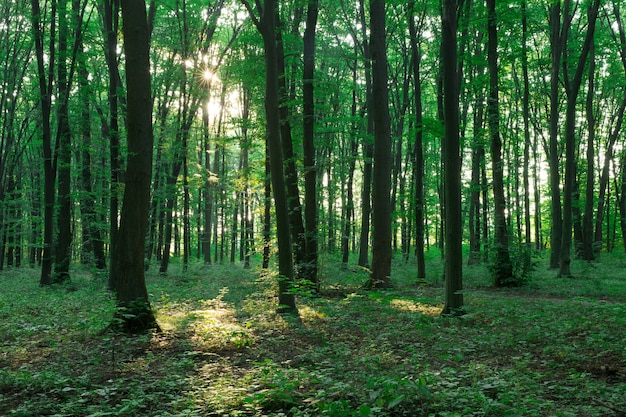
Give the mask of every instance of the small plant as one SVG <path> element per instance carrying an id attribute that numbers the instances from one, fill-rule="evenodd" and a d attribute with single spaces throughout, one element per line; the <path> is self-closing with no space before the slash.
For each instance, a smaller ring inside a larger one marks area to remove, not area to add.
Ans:
<path id="1" fill-rule="evenodd" d="M 511 277 L 499 283 L 499 286 L 520 287 L 526 285 L 530 279 L 530 275 L 535 269 L 537 253 L 535 250 L 527 245 L 518 243 L 508 247 L 509 260 L 512 272 Z M 495 246 L 491 246 L 489 250 L 490 254 L 488 267 L 493 277 L 496 277 L 499 271 L 495 270 L 498 268 L 498 251 Z"/>

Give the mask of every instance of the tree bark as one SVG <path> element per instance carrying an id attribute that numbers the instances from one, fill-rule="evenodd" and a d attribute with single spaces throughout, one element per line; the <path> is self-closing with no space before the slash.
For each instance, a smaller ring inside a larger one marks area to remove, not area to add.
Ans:
<path id="1" fill-rule="evenodd" d="M 527 1 L 523 0 L 522 5 L 522 61 L 523 95 L 522 99 L 523 115 L 524 140 L 523 173 L 524 201 L 524 232 L 525 242 L 527 249 L 531 249 L 532 241 L 530 191 L 530 181 L 529 177 L 530 163 L 530 151 L 532 144 L 530 131 L 531 127 L 530 122 L 530 86 L 528 70 L 528 18 Z M 535 204 L 541 204 L 538 199 Z"/>
<path id="2" fill-rule="evenodd" d="M 488 59 L 490 92 L 487 107 L 491 142 L 493 187 L 494 201 L 494 220 L 496 256 L 494 260 L 494 277 L 496 287 L 516 285 L 513 274 L 509 251 L 508 229 L 505 215 L 506 207 L 506 201 L 504 191 L 504 162 L 502 158 L 502 146 L 500 134 L 499 90 L 497 52 L 497 20 L 495 8 L 495 0 L 487 0 L 488 14 Z"/>
<path id="3" fill-rule="evenodd" d="M 421 78 L 420 70 L 421 68 L 421 53 L 418 41 L 421 37 L 421 32 L 418 36 L 415 20 L 415 1 L 411 1 L 409 8 L 409 26 L 413 71 L 415 110 L 415 140 L 413 161 L 414 175 L 415 199 L 414 205 L 415 229 L 415 250 L 417 261 L 417 279 L 424 279 L 426 275 L 424 247 L 424 165 L 423 142 L 423 116 Z"/>
<path id="4" fill-rule="evenodd" d="M 38 71 L 39 95 L 39 104 L 41 111 L 44 183 L 44 226 L 43 249 L 40 282 L 41 286 L 52 284 L 52 270 L 54 257 L 53 248 L 53 239 L 55 191 L 56 172 L 54 168 L 52 149 L 52 133 L 50 121 L 51 111 L 53 65 L 55 61 L 55 49 L 54 42 L 56 30 L 56 2 L 52 3 L 51 11 L 50 42 L 48 58 L 48 72 L 45 67 L 43 26 L 41 8 L 38 0 L 31 0 L 32 14 L 32 27 L 35 44 L 35 51 Z"/>
<path id="5" fill-rule="evenodd" d="M 361 226 L 359 240 L 359 256 L 358 265 L 362 267 L 369 268 L 370 223 L 372 212 L 371 187 L 372 189 L 372 173 L 373 143 L 371 139 L 374 129 L 373 124 L 371 66 L 371 59 L 370 44 L 367 38 L 367 26 L 366 22 L 364 0 L 359 0 L 359 15 L 361 23 L 362 47 L 364 63 L 365 82 L 365 105 L 367 113 L 367 131 L 362 143 L 363 163 L 363 181 L 361 196 Z"/>
<path id="6" fill-rule="evenodd" d="M 445 246 L 446 250 L 444 270 L 445 278 L 445 303 L 441 314 L 448 315 L 455 315 L 462 314 L 463 303 L 462 284 L 462 275 L 463 267 L 461 238 L 462 240 L 461 186 L 461 163 L 459 129 L 459 92 L 457 70 L 457 16 L 458 4 L 457 0 L 444 0 L 442 10 L 442 32 L 441 63 L 443 75 L 443 106 L 445 126 L 444 149 L 444 163 L 445 239 Z"/>
<path id="7" fill-rule="evenodd" d="M 576 177 L 576 139 L 575 135 L 576 123 L 576 111 L 577 99 L 581 84 L 585 66 L 594 36 L 597 17 L 600 0 L 596 0 L 588 9 L 588 27 L 583 46 L 576 67 L 576 71 L 572 80 L 565 83 L 567 94 L 567 103 L 565 129 L 565 181 L 563 193 L 563 222 L 560 255 L 559 259 L 560 263 L 559 276 L 571 276 L 570 264 L 571 260 L 572 226 L 573 220 L 572 203 Z M 566 14 L 565 19 L 569 20 L 569 0 L 566 4 Z M 567 58 L 563 69 L 567 72 Z M 564 25 L 565 30 L 569 29 L 567 21 Z"/>
<path id="8" fill-rule="evenodd" d="M 118 117 L 121 82 L 117 60 L 117 53 L 118 41 L 117 36 L 119 24 L 119 11 L 120 7 L 119 0 L 104 0 L 102 4 L 102 15 L 105 40 L 105 58 L 108 70 L 108 90 L 109 120 L 107 131 L 109 135 L 110 165 L 111 175 L 110 179 L 109 216 L 109 243 L 110 263 L 114 264 L 116 251 L 118 227 L 119 197 L 119 188 L 121 164 L 120 155 L 119 121 Z M 109 287 L 113 290 L 114 286 L 110 274 Z"/>
<path id="9" fill-rule="evenodd" d="M 68 48 L 69 28 L 67 16 L 67 0 L 58 0 L 58 48 L 59 58 L 57 62 L 57 97 L 58 101 L 57 120 L 56 155 L 54 164 L 56 168 L 58 182 L 57 186 L 58 190 L 57 202 L 58 206 L 54 273 L 53 282 L 64 282 L 70 279 L 69 269 L 71 258 L 71 245 L 72 239 L 71 220 L 71 145 L 71 139 L 72 135 L 69 122 L 70 77 L 67 66 L 68 58 Z"/>
<path id="10" fill-rule="evenodd" d="M 588 85 L 586 104 L 587 132 L 587 148 L 586 152 L 587 164 L 586 180 L 585 209 L 582 221 L 582 244 L 581 259 L 591 261 L 595 259 L 593 248 L 593 222 L 595 174 L 594 160 L 595 156 L 595 133 L 596 127 L 594 111 L 595 81 L 595 48 L 592 40 L 589 54 Z"/>
<path id="11" fill-rule="evenodd" d="M 144 245 L 148 222 L 152 168 L 152 153 L 153 145 L 150 67 L 150 43 L 145 1 L 121 0 L 126 66 L 128 132 L 128 151 L 125 187 L 116 250 L 115 262 L 111 266 L 111 276 L 120 310 L 118 316 L 122 328 L 129 333 L 137 333 L 159 328 L 149 303 L 144 273 Z"/>
<path id="12" fill-rule="evenodd" d="M 372 206 L 373 210 L 372 223 L 372 261 L 371 274 L 366 287 L 373 288 L 384 288 L 390 286 L 391 262 L 392 255 L 391 244 L 392 235 L 391 226 L 391 203 L 390 199 L 392 162 L 390 121 L 389 117 L 388 80 L 385 29 L 385 0 L 370 0 L 370 23 L 372 63 L 372 87 L 374 134 L 374 174 L 372 186 Z"/>
<path id="13" fill-rule="evenodd" d="M 306 28 L 304 34 L 304 58 L 303 81 L 303 151 L 304 157 L 305 209 L 304 213 L 305 225 L 305 253 L 304 266 L 301 277 L 311 282 L 315 291 L 319 291 L 319 284 L 317 272 L 318 262 L 318 230 L 317 226 L 318 220 L 317 191 L 317 170 L 315 158 L 316 153 L 314 139 L 315 116 L 314 95 L 315 41 L 315 36 L 318 14 L 318 0 L 309 0 L 307 8 Z"/>
<path id="14" fill-rule="evenodd" d="M 550 269 L 555 269 L 559 268 L 559 256 L 561 248 L 562 230 L 562 221 L 559 162 L 560 158 L 558 139 L 559 135 L 558 125 L 560 113 L 559 112 L 559 78 L 562 47 L 560 20 L 561 10 L 561 1 L 553 2 L 550 11 L 550 29 L 551 63 L 550 102 L 550 134 L 548 159 L 550 170 L 551 218 L 552 225 L 550 239 L 550 261 L 549 265 Z"/>

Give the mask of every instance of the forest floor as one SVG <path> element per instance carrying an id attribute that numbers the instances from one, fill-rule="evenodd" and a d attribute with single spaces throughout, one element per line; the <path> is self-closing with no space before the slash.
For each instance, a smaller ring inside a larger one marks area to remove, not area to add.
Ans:
<path id="1" fill-rule="evenodd" d="M 439 317 L 443 302 L 440 256 L 429 252 L 428 278 L 417 285 L 414 264 L 394 259 L 391 291 L 363 291 L 367 273 L 357 268 L 341 269 L 336 257 L 324 257 L 320 272 L 323 290 L 321 298 L 298 297 L 299 319 L 276 314 L 275 279 L 254 268 L 245 271 L 240 265 L 192 265 L 184 275 L 176 264 L 166 277 L 150 271 L 146 282 L 162 332 L 130 337 L 105 331 L 116 308 L 105 288 L 106 276 L 76 265 L 71 287 L 38 288 L 38 271 L 29 268 L 7 269 L 0 274 L 0 416 L 505 416 L 626 416 L 626 256 L 605 255 L 596 263 L 573 262 L 574 278 L 556 278 L 556 272 L 547 270 L 546 259 L 539 259 L 524 288 L 493 289 L 486 266 L 464 267 L 466 314 L 459 318 Z"/>

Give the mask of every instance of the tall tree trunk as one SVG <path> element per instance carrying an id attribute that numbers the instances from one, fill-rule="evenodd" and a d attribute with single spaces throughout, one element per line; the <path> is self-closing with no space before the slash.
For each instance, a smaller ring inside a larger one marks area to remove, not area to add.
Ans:
<path id="1" fill-rule="evenodd" d="M 443 75 L 443 105 L 445 125 L 444 150 L 444 181 L 445 223 L 445 246 L 446 250 L 444 270 L 445 278 L 445 302 L 442 315 L 461 314 L 463 305 L 462 282 L 462 274 L 463 266 L 461 241 L 462 237 L 461 186 L 461 163 L 459 129 L 459 93 L 457 67 L 457 18 L 458 2 L 454 0 L 444 0 L 442 10 L 442 32 L 441 63 Z"/>
<path id="2" fill-rule="evenodd" d="M 299 277 L 300 271 L 304 266 L 306 254 L 305 229 L 302 214 L 302 208 L 298 183 L 298 177 L 293 149 L 293 140 L 291 131 L 290 112 L 290 103 L 291 98 L 287 86 L 284 46 L 278 11 L 276 10 L 275 21 L 277 26 L 276 35 L 276 52 L 278 76 L 278 90 L 280 125 L 280 140 L 284 169 L 284 178 L 286 187 L 289 221 L 290 225 L 292 249 L 295 263 L 294 274 Z M 300 19 L 296 18 L 296 26 Z"/>
<path id="3" fill-rule="evenodd" d="M 135 333 L 158 327 L 149 303 L 144 274 L 144 251 L 145 235 L 147 230 L 150 198 L 150 187 L 152 176 L 152 151 L 153 145 L 150 67 L 150 44 L 145 1 L 121 0 L 126 64 L 128 134 L 128 152 L 125 187 L 115 259 L 115 263 L 111 265 L 111 273 L 118 303 L 123 309 L 118 316 L 122 326 L 127 332 Z"/>
<path id="4" fill-rule="evenodd" d="M 469 239 L 470 251 L 468 259 L 468 265 L 479 263 L 482 261 L 481 250 L 483 240 L 481 238 L 483 231 L 482 226 L 483 220 L 481 216 L 481 212 L 486 212 L 486 201 L 481 202 L 481 193 L 484 187 L 482 173 L 485 162 L 485 140 L 484 135 L 486 130 L 484 125 L 485 119 L 484 115 L 485 103 L 485 98 L 484 87 L 473 83 L 475 93 L 473 117 L 473 131 L 474 129 L 472 148 L 471 176 L 469 222 Z M 478 56 L 483 54 L 482 45 L 483 34 L 478 32 L 474 52 Z M 484 70 L 476 68 L 477 73 L 473 74 L 473 78 L 484 77 Z"/>
<path id="5" fill-rule="evenodd" d="M 121 164 L 120 157 L 120 143 L 118 114 L 120 89 L 122 85 L 118 66 L 117 55 L 118 41 L 117 37 L 119 25 L 119 11 L 120 7 L 119 0 L 104 0 L 102 4 L 102 13 L 105 42 L 105 55 L 108 71 L 108 89 L 109 121 L 107 131 L 109 135 L 110 163 L 111 176 L 110 181 L 109 220 L 110 225 L 109 229 L 110 263 L 114 264 L 116 251 L 118 227 L 119 197 L 119 188 Z M 110 275 L 109 282 L 109 287 L 114 288 Z"/>
<path id="6" fill-rule="evenodd" d="M 391 262 L 392 255 L 391 244 L 392 235 L 391 228 L 391 172 L 392 168 L 391 139 L 389 112 L 387 60 L 386 48 L 385 7 L 385 0 L 370 0 L 370 23 L 372 63 L 372 88 L 374 132 L 374 174 L 372 188 L 373 215 L 372 220 L 372 260 L 371 275 L 366 286 L 370 288 L 384 288 L 390 286 Z"/>
<path id="7" fill-rule="evenodd" d="M 95 204 L 96 193 L 93 192 L 93 186 L 91 150 L 91 96 L 92 92 L 89 86 L 88 71 L 86 59 L 81 41 L 79 50 L 78 69 L 79 93 L 81 105 L 81 121 L 79 126 L 82 146 L 79 151 L 80 161 L 80 176 L 82 192 L 80 201 L 81 217 L 83 224 L 83 245 L 81 253 L 81 259 L 84 264 L 92 262 L 89 256 L 93 255 L 96 268 L 101 270 L 106 268 L 106 260 L 104 250 L 104 244 L 100 228 L 98 226 Z"/>
<path id="8" fill-rule="evenodd" d="M 352 93 L 351 116 L 353 120 L 349 137 L 348 174 L 346 185 L 346 204 L 344 207 L 345 212 L 344 217 L 345 221 L 344 226 L 344 231 L 342 237 L 342 267 L 347 267 L 350 250 L 350 240 L 352 236 L 352 230 L 354 226 L 354 192 L 353 188 L 354 180 L 354 174 L 358 150 L 358 143 L 356 135 L 357 129 L 356 119 L 357 113 L 357 94 L 356 90 L 357 80 L 357 67 L 356 62 L 352 68 Z"/>
<path id="9" fill-rule="evenodd" d="M 581 84 L 585 65 L 588 57 L 595 31 L 595 26 L 600 0 L 596 0 L 588 9 L 588 24 L 587 31 L 574 76 L 571 82 L 566 80 L 567 102 L 565 129 L 565 181 L 563 193 L 563 223 L 560 255 L 559 259 L 560 263 L 559 276 L 571 276 L 570 264 L 571 260 L 572 227 L 573 219 L 572 204 L 576 175 L 576 160 L 575 156 L 576 148 L 575 126 L 576 122 L 576 109 L 577 99 Z M 566 18 L 569 22 L 569 0 L 566 3 Z M 564 56 L 564 68 L 567 72 L 567 60 Z M 569 23 L 564 23 L 564 29 L 568 30 Z"/>
<path id="10" fill-rule="evenodd" d="M 305 252 L 304 266 L 301 277 L 311 282 L 315 290 L 319 291 L 319 283 L 317 274 L 318 258 L 318 230 L 317 226 L 318 218 L 317 193 L 317 169 L 315 159 L 316 152 L 314 141 L 315 112 L 314 101 L 315 40 L 315 36 L 318 14 L 318 0 L 308 0 L 306 26 L 304 34 L 304 58 L 303 81 L 303 151 L 304 155 L 305 209 L 304 215 L 305 221 Z"/>
<path id="11" fill-rule="evenodd" d="M 279 78 L 280 73 L 278 66 L 279 53 L 277 43 L 277 18 L 279 10 L 277 0 L 265 0 L 260 20 L 255 15 L 251 6 L 247 1 L 243 0 L 251 18 L 262 36 L 264 45 L 266 72 L 265 76 L 266 88 L 265 103 L 267 144 L 272 188 L 275 206 L 278 250 L 278 267 L 279 271 L 278 292 L 278 312 L 286 312 L 297 313 L 297 308 L 295 302 L 295 296 L 291 290 L 293 286 L 294 275 L 288 201 L 283 163 L 283 149 L 281 143 L 281 122 L 279 110 L 280 105 Z"/>
<path id="12" fill-rule="evenodd" d="M 532 146 L 530 130 L 531 129 L 530 120 L 530 87 L 528 69 L 528 18 L 527 1 L 523 0 L 522 5 L 522 60 L 523 94 L 522 100 L 523 114 L 524 144 L 523 169 L 524 205 L 524 233 L 526 247 L 530 250 L 532 240 L 530 194 L 530 182 L 529 178 L 530 156 L 530 150 Z M 538 199 L 534 204 L 539 204 Z"/>
<path id="13" fill-rule="evenodd" d="M 409 28 L 413 69 L 415 112 L 415 139 L 413 164 L 414 174 L 415 199 L 414 203 L 415 231 L 415 251 L 417 259 L 417 279 L 424 279 L 426 275 L 424 248 L 424 163 L 423 140 L 423 117 L 421 77 L 421 51 L 419 45 L 419 40 L 421 40 L 421 32 L 418 36 L 415 20 L 415 1 L 411 1 L 409 5 Z M 419 22 L 423 23 L 423 15 Z"/>
<path id="14" fill-rule="evenodd" d="M 620 217 L 620 223 L 623 245 L 625 252 L 626 250 L 626 152 L 622 152 L 622 155 L 620 159 L 620 183 L 618 201 Z"/>
<path id="15" fill-rule="evenodd" d="M 69 58 L 68 51 L 69 26 L 68 19 L 67 0 L 58 0 L 58 23 L 59 27 L 58 46 L 59 58 L 57 62 L 57 99 L 59 100 L 57 114 L 58 122 L 57 129 L 55 165 L 58 177 L 58 191 L 57 236 L 56 241 L 54 273 L 53 282 L 63 282 L 70 279 L 69 269 L 71 258 L 71 245 L 72 239 L 71 220 L 71 153 L 71 133 L 69 121 L 70 74 L 68 72 L 67 63 Z M 81 30 L 76 27 L 76 31 Z"/>
<path id="16" fill-rule="evenodd" d="M 560 184 L 560 156 L 558 143 L 559 131 L 558 126 L 560 114 L 559 111 L 559 78 L 562 49 L 561 30 L 560 18 L 561 14 L 561 2 L 557 1 L 552 3 L 550 10 L 550 29 L 551 63 L 550 104 L 550 133 L 548 159 L 550 172 L 551 214 L 550 218 L 552 223 L 550 239 L 550 259 L 549 268 L 554 269 L 559 268 L 559 256 L 561 248 L 562 230 L 562 218 Z"/>
<path id="17" fill-rule="evenodd" d="M 203 258 L 204 263 L 208 265 L 212 263 L 211 256 L 211 235 L 213 220 L 213 212 L 214 186 L 210 173 L 211 171 L 209 131 L 209 125 L 208 102 L 210 98 L 210 94 L 208 91 L 207 96 L 207 105 L 202 106 L 203 146 L 204 153 L 202 157 L 206 177 L 202 188 L 203 202 L 203 232 L 201 237 Z"/>
<path id="18" fill-rule="evenodd" d="M 595 134 L 596 126 L 593 106 L 595 93 L 595 51 L 594 42 L 592 41 L 589 54 L 588 85 L 586 104 L 587 132 L 588 132 L 586 157 L 587 161 L 585 205 L 584 215 L 582 221 L 582 248 L 581 259 L 591 261 L 595 258 L 593 250 L 593 221 L 595 177 L 595 169 L 594 165 L 595 151 Z"/>
<path id="19" fill-rule="evenodd" d="M 46 59 L 44 51 L 44 35 L 41 8 L 38 0 L 31 0 L 32 12 L 32 25 L 38 72 L 39 94 L 39 104 L 41 112 L 42 132 L 44 184 L 44 232 L 42 262 L 40 285 L 49 285 L 53 282 L 52 277 L 52 269 L 54 257 L 53 250 L 53 224 L 55 196 L 55 189 L 56 173 L 53 162 L 52 145 L 52 132 L 50 122 L 52 94 L 52 78 L 55 59 L 56 5 L 56 1 L 52 2 L 51 12 L 50 39 L 50 47 L 47 55 L 48 71 L 45 70 Z"/>
<path id="20" fill-rule="evenodd" d="M 367 39 L 367 29 L 364 0 L 359 0 L 359 15 L 361 23 L 362 47 L 364 63 L 364 70 L 366 83 L 365 90 L 365 105 L 367 113 L 367 131 L 362 143 L 364 163 L 363 164 L 363 174 L 361 198 L 361 225 L 359 241 L 359 257 L 358 266 L 369 268 L 370 225 L 372 208 L 371 203 L 372 172 L 373 144 L 370 138 L 374 132 L 373 120 L 373 109 L 371 70 L 371 58 L 370 45 Z"/>
<path id="21" fill-rule="evenodd" d="M 488 59 L 490 92 L 487 109 L 491 142 L 494 207 L 494 219 L 496 255 L 494 262 L 494 277 L 496 286 L 509 286 L 517 284 L 513 274 L 509 251 L 509 244 L 507 224 L 505 215 L 506 207 L 506 201 L 504 193 L 504 162 L 501 155 L 502 149 L 500 130 L 499 93 L 497 45 L 497 20 L 495 8 L 495 0 L 487 0 L 488 16 Z"/>
<path id="22" fill-rule="evenodd" d="M 625 89 L 621 104 L 617 112 L 613 117 L 616 121 L 615 125 L 609 136 L 609 140 L 604 159 L 604 163 L 600 179 L 600 183 L 594 235 L 594 243 L 599 251 L 602 246 L 602 232 L 606 191 L 608 186 L 610 168 L 610 164 L 613 158 L 613 147 L 621 131 L 626 107 L 626 91 Z M 613 10 L 618 33 L 613 35 L 618 41 L 621 46 L 619 53 L 625 73 L 626 71 L 626 35 L 620 13 L 618 3 L 613 0 Z M 615 27 L 612 24 L 611 28 Z"/>

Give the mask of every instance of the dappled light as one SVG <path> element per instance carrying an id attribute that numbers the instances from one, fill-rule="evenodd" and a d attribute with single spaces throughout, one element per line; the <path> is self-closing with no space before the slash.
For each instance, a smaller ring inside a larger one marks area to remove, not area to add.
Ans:
<path id="1" fill-rule="evenodd" d="M 438 317 L 442 306 L 441 284 L 436 276 L 428 277 L 429 285 L 415 286 L 411 267 L 396 268 L 393 290 L 365 291 L 356 285 L 367 278 L 348 270 L 338 273 L 337 261 L 330 257 L 322 271 L 324 297 L 298 297 L 300 321 L 276 313 L 275 282 L 270 275 L 231 266 L 193 265 L 184 276 L 176 264 L 170 276 L 149 273 L 147 281 L 161 332 L 132 336 L 104 331 L 116 308 L 104 295 L 104 282 L 95 280 L 88 270 L 74 280 L 76 289 L 68 293 L 64 287 L 51 288 L 42 296 L 30 272 L 14 278 L 0 274 L 5 290 L 0 296 L 0 331 L 5 337 L 0 345 L 0 413 L 12 415 L 8 410 L 18 410 L 27 416 L 39 413 L 60 414 L 69 406 L 73 414 L 88 415 L 107 410 L 113 415 L 181 415 L 204 416 L 243 415 L 321 415 L 331 409 L 338 415 L 381 415 L 386 416 L 469 415 L 479 409 L 482 415 L 514 415 L 522 406 L 538 415 L 553 415 L 556 409 L 567 415 L 606 416 L 607 408 L 594 405 L 594 398 L 622 410 L 626 405 L 623 395 L 626 385 L 623 346 L 626 342 L 626 297 L 597 299 L 606 289 L 623 284 L 623 276 L 612 269 L 590 268 L 560 293 L 549 283 L 546 267 L 528 283 L 533 293 L 523 289 L 492 290 L 484 288 L 478 265 L 466 279 L 469 314 L 460 319 Z M 599 270 L 606 279 L 594 283 Z"/>
<path id="2" fill-rule="evenodd" d="M 418 312 L 428 316 L 439 316 L 442 310 L 442 306 L 438 306 L 420 303 L 415 301 L 404 299 L 393 299 L 389 301 L 389 305 L 393 308 L 401 311 L 414 312 Z"/>

